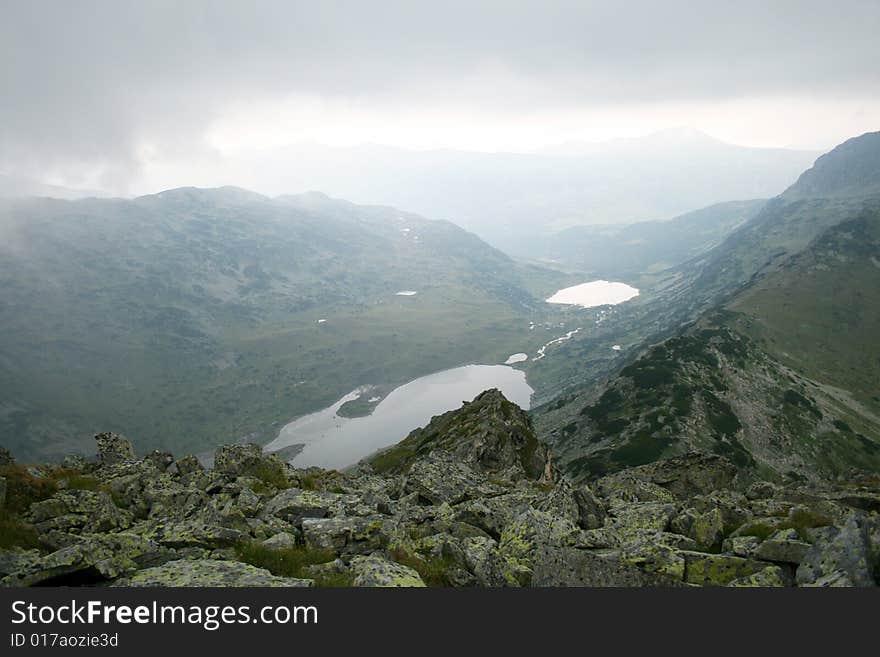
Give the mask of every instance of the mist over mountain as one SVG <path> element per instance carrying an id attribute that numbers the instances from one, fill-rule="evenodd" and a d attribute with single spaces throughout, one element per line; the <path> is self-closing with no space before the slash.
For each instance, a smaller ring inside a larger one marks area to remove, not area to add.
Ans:
<path id="1" fill-rule="evenodd" d="M 516 255 L 531 255 L 532 241 L 575 225 L 618 224 L 671 218 L 718 202 L 770 197 L 793 182 L 814 160 L 818 152 L 744 147 L 724 143 L 692 130 L 674 130 L 639 138 L 531 153 L 483 153 L 448 150 L 418 151 L 379 146 L 340 148 L 304 145 L 241 157 L 235 168 L 245 177 L 239 184 L 276 193 L 317 190 L 359 203 L 391 205 L 406 208 L 430 218 L 451 220 L 497 247 Z"/>

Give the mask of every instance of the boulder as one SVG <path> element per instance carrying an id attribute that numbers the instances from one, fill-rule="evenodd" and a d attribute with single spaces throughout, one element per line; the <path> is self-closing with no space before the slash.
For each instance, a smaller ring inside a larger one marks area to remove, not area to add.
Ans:
<path id="1" fill-rule="evenodd" d="M 243 563 L 225 560 L 177 560 L 168 562 L 160 566 L 141 570 L 126 579 L 116 583 L 115 586 L 148 587 L 311 587 L 314 580 L 274 576 L 267 570 Z"/>
<path id="2" fill-rule="evenodd" d="M 783 569 L 778 566 L 769 566 L 753 574 L 733 580 L 727 585 L 731 587 L 783 587 L 790 586 L 791 578 Z"/>
<path id="3" fill-rule="evenodd" d="M 138 460 L 131 442 L 118 434 L 110 432 L 106 432 L 95 435 L 98 453 L 98 464 L 101 466 L 108 466 Z"/>
<path id="4" fill-rule="evenodd" d="M 41 533 L 56 530 L 67 532 L 87 533 L 119 531 L 130 526 L 132 522 L 131 513 L 117 507 L 108 492 L 74 489 L 67 489 L 58 492 L 48 499 L 32 504 L 29 513 L 30 520 Z"/>
<path id="5" fill-rule="evenodd" d="M 325 519 L 307 518 L 302 521 L 302 528 L 304 540 L 307 547 L 312 549 L 331 550 L 338 553 L 347 554 L 367 554 L 387 546 L 388 536 L 384 526 L 384 519 L 381 515 L 376 517 L 340 518 L 329 518 Z"/>
<path id="6" fill-rule="evenodd" d="M 293 536 L 286 532 L 281 532 L 261 542 L 263 546 L 272 549 L 291 549 L 295 547 L 295 541 Z"/>
<path id="7" fill-rule="evenodd" d="M 753 557 L 768 561 L 800 564 L 811 547 L 810 544 L 802 540 L 797 531 L 793 529 L 784 529 L 776 532 L 758 546 L 754 551 Z"/>
<path id="8" fill-rule="evenodd" d="M 681 551 L 685 559 L 685 581 L 689 583 L 707 586 L 724 586 L 735 580 L 755 574 L 767 567 L 766 562 L 734 556 L 690 551 Z"/>
<path id="9" fill-rule="evenodd" d="M 62 586 L 94 584 L 113 579 L 144 566 L 151 566 L 174 558 L 173 552 L 164 548 L 153 541 L 128 533 L 88 536 L 35 561 L 30 562 L 3 580 L 3 584 L 15 586 L 49 585 Z"/>
<path id="10" fill-rule="evenodd" d="M 405 565 L 390 561 L 376 555 L 356 556 L 352 558 L 349 567 L 354 576 L 353 585 L 357 587 L 422 587 L 426 586 L 417 571 Z"/>
<path id="11" fill-rule="evenodd" d="M 506 492 L 504 488 L 488 482 L 485 476 L 466 464 L 459 461 L 446 452 L 439 451 L 432 453 L 426 457 L 415 462 L 408 472 L 404 486 L 404 492 L 408 494 L 415 493 L 424 501 L 434 505 L 446 502 L 453 504 L 480 497 L 500 495 Z"/>
<path id="12" fill-rule="evenodd" d="M 659 486 L 667 490 L 677 498 L 684 500 L 699 494 L 707 494 L 719 489 L 731 488 L 737 472 L 736 466 L 726 458 L 708 452 L 691 452 L 686 454 L 631 468 L 627 472 L 631 476 Z"/>
<path id="13" fill-rule="evenodd" d="M 611 550 L 584 550 L 568 547 L 558 547 L 550 546 L 542 550 L 540 559 L 536 560 L 530 582 L 531 586 L 542 587 L 664 587 L 681 585 L 677 578 L 671 578 L 661 573 L 645 571 L 634 565 L 622 562 L 618 552 Z"/>
<path id="14" fill-rule="evenodd" d="M 797 570 L 796 577 L 799 586 L 854 586 L 863 587 L 876 585 L 873 575 L 872 561 L 873 557 L 869 539 L 867 522 L 854 513 L 842 527 L 828 527 L 817 535 L 812 546 L 803 557 Z"/>
<path id="15" fill-rule="evenodd" d="M 294 525 L 299 525 L 304 518 L 325 518 L 332 508 L 341 501 L 342 495 L 329 492 L 304 490 L 297 488 L 290 488 L 279 493 L 264 505 L 259 514 L 261 518 L 272 517 L 282 519 Z"/>
<path id="16" fill-rule="evenodd" d="M 196 456 L 192 455 L 187 455 L 182 457 L 175 462 L 175 467 L 180 475 L 188 475 L 194 473 L 203 471 L 204 468 Z"/>
<path id="17" fill-rule="evenodd" d="M 550 515 L 545 512 L 528 509 L 511 521 L 503 530 L 498 544 L 499 560 L 499 569 L 507 584 L 513 586 L 528 586 L 531 582 L 535 564 L 544 559 L 544 550 L 550 546 L 573 546 L 577 541 L 580 531 L 571 520 Z"/>
<path id="18" fill-rule="evenodd" d="M 599 499 L 587 485 L 582 485 L 574 490 L 573 495 L 578 512 L 578 517 L 577 524 L 582 528 L 586 530 L 602 527 L 606 516 L 606 512 L 603 504 Z"/>
<path id="19" fill-rule="evenodd" d="M 225 445 L 216 449 L 214 459 L 214 470 L 219 473 L 234 477 L 250 475 L 271 481 L 287 481 L 286 466 L 275 454 L 263 455 L 262 447 L 256 444 L 251 443 L 240 445 Z"/>

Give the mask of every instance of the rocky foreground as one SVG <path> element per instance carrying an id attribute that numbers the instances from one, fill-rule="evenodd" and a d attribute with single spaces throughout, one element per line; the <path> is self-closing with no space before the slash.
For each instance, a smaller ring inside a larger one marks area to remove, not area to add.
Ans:
<path id="1" fill-rule="evenodd" d="M 203 468 L 194 456 L 175 457 L 159 451 L 138 459 L 130 442 L 115 434 L 97 435 L 97 460 L 69 457 L 60 465 L 21 466 L 0 452 L 0 581 L 3 585 L 236 586 L 875 586 L 880 578 L 880 479 L 864 475 L 824 486 L 754 480 L 721 456 L 696 452 L 615 473 L 574 487 L 554 467 L 549 449 L 535 438 L 528 416 L 494 389 L 412 433 L 406 440 L 345 472 L 293 468 L 255 445 L 220 446 L 212 469 Z"/>

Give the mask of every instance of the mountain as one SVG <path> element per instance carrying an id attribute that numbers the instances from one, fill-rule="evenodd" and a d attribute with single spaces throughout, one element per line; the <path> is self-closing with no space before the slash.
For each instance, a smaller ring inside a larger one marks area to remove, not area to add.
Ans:
<path id="1" fill-rule="evenodd" d="M 720 203 L 664 221 L 654 221 L 620 225 L 580 226 L 565 229 L 534 243 L 532 258 L 577 269 L 597 278 L 633 278 L 662 271 L 691 260 L 715 247 L 735 229 L 753 217 L 764 206 L 765 200 L 751 200 Z"/>
<path id="2" fill-rule="evenodd" d="M 317 194 L 273 199 L 240 188 L 182 188 L 133 199 L 16 199 L 0 201 L 0 286 L 0 441 L 23 457 L 46 457 L 92 447 L 89 435 L 101 428 L 138 432 L 144 446 L 193 450 L 248 436 L 267 439 L 292 417 L 327 406 L 356 387 L 368 384 L 398 385 L 421 375 L 470 362 L 500 362 L 520 346 L 533 311 L 542 311 L 542 298 L 561 285 L 562 275 L 520 264 L 449 222 L 429 220 L 391 208 L 358 206 Z M 418 294 L 397 296 L 404 289 Z"/>
<path id="3" fill-rule="evenodd" d="M 880 297 L 880 196 L 876 192 L 880 174 L 880 138 L 873 132 L 843 144 L 818 160 L 797 182 L 710 252 L 681 266 L 670 276 L 677 280 L 647 306 L 665 313 L 668 337 L 631 359 L 603 385 L 576 390 L 539 412 L 535 424 L 550 435 L 562 467 L 578 478 L 589 478 L 698 448 L 729 457 L 743 470 L 765 478 L 831 479 L 854 469 L 880 473 L 880 398 L 875 391 L 880 355 Z"/>
<path id="4" fill-rule="evenodd" d="M 728 144 L 698 133 L 678 130 L 635 139 L 599 144 L 575 152 L 487 153 L 460 151 L 416 151 L 380 146 L 334 148 L 303 144 L 255 154 L 236 163 L 236 177 L 249 187 L 277 192 L 317 189 L 357 202 L 408 208 L 430 218 L 449 219 L 508 253 L 532 258 L 534 241 L 575 225 L 620 224 L 671 218 L 718 202 L 769 197 L 790 184 L 817 157 L 817 152 L 745 147 Z"/>

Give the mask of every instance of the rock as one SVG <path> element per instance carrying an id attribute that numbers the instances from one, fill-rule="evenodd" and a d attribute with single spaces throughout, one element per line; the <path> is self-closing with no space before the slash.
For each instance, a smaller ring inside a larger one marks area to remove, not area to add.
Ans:
<path id="1" fill-rule="evenodd" d="M 582 485 L 574 490 L 573 496 L 578 512 L 578 517 L 577 524 L 582 528 L 587 530 L 602 527 L 606 516 L 606 512 L 603 504 L 599 499 L 587 485 Z"/>
<path id="2" fill-rule="evenodd" d="M 829 527 L 817 536 L 813 545 L 803 557 L 796 573 L 797 583 L 801 586 L 852 586 L 863 587 L 876 585 L 872 570 L 873 555 L 870 546 L 866 521 L 853 514 L 842 527 Z"/>
<path id="3" fill-rule="evenodd" d="M 766 562 L 734 556 L 688 551 L 681 551 L 685 559 L 685 581 L 692 584 L 715 586 L 724 586 L 735 580 L 755 574 L 767 567 Z"/>
<path id="4" fill-rule="evenodd" d="M 187 475 L 203 471 L 204 468 L 196 456 L 192 455 L 188 455 L 178 459 L 175 463 L 175 467 L 180 475 Z"/>
<path id="5" fill-rule="evenodd" d="M 531 582 L 535 564 L 541 561 L 544 556 L 544 550 L 549 546 L 561 547 L 575 545 L 579 535 L 579 530 L 570 520 L 553 516 L 545 512 L 527 509 L 505 527 L 501 535 L 498 548 L 499 556 L 499 569 L 507 584 L 513 586 L 528 586 Z"/>
<path id="6" fill-rule="evenodd" d="M 68 455 L 63 458 L 61 462 L 61 468 L 82 472 L 89 470 L 91 465 L 82 455 Z"/>
<path id="7" fill-rule="evenodd" d="M 313 585 L 313 580 L 274 576 L 267 570 L 236 561 L 220 560 L 178 560 L 168 562 L 160 566 L 139 571 L 130 577 L 114 584 L 118 586 L 147 587 L 309 587 Z"/>
<path id="8" fill-rule="evenodd" d="M 481 529 L 495 539 L 499 539 L 504 527 L 515 517 L 538 502 L 540 497 L 537 490 L 529 489 L 518 489 L 513 492 L 495 497 L 474 499 L 455 506 L 456 519 Z"/>
<path id="9" fill-rule="evenodd" d="M 676 499 L 672 493 L 658 485 L 635 476 L 628 471 L 624 471 L 601 478 L 595 483 L 594 489 L 605 502 L 609 506 L 642 502 L 675 503 Z"/>
<path id="10" fill-rule="evenodd" d="M 109 432 L 94 435 L 97 443 L 98 455 L 98 464 L 101 466 L 108 466 L 137 460 L 136 456 L 132 443 L 123 437 L 115 433 Z"/>
<path id="11" fill-rule="evenodd" d="M 88 533 L 118 531 L 129 527 L 132 522 L 131 514 L 117 507 L 108 492 L 73 489 L 67 489 L 58 492 L 49 499 L 32 504 L 28 516 L 40 533 L 55 530 L 70 532 Z"/>
<path id="12" fill-rule="evenodd" d="M 684 500 L 698 494 L 707 494 L 719 489 L 730 488 L 737 473 L 737 467 L 726 458 L 708 452 L 691 452 L 686 454 L 631 468 L 627 472 L 631 476 L 662 487 L 672 493 L 676 498 Z"/>
<path id="13" fill-rule="evenodd" d="M 330 509 L 341 500 L 342 496 L 338 494 L 329 492 L 304 490 L 292 487 L 281 492 L 266 503 L 260 513 L 260 517 L 277 517 L 296 526 L 305 518 L 324 518 L 330 513 Z"/>
<path id="14" fill-rule="evenodd" d="M 606 527 L 613 531 L 625 542 L 626 537 L 638 534 L 643 531 L 658 532 L 665 532 L 668 528 L 676 510 L 676 505 L 651 502 L 649 503 L 619 504 L 611 509 L 612 515 L 606 519 Z"/>
<path id="15" fill-rule="evenodd" d="M 214 470 L 219 473 L 235 477 L 246 475 L 256 476 L 270 482 L 278 481 L 287 482 L 286 465 L 274 454 L 264 455 L 262 449 L 259 445 L 253 443 L 241 445 L 225 445 L 220 447 L 215 451 L 214 462 Z"/>
<path id="16" fill-rule="evenodd" d="M 171 519 L 159 521 L 150 521 L 146 526 L 134 528 L 143 535 L 165 546 L 176 548 L 194 548 L 213 549 L 231 547 L 245 539 L 247 535 L 242 531 L 220 526 L 209 522 L 202 518 Z"/>
<path id="17" fill-rule="evenodd" d="M 809 543 L 802 541 L 797 531 L 793 529 L 785 529 L 776 532 L 758 546 L 754 551 L 753 556 L 758 559 L 769 561 L 799 564 L 811 547 Z"/>
<path id="18" fill-rule="evenodd" d="M 712 551 L 720 547 L 724 537 L 724 518 L 721 510 L 717 508 L 701 513 L 692 508 L 688 508 L 677 515 L 670 523 L 670 529 L 674 532 L 687 536 L 694 540 L 700 550 Z"/>
<path id="19" fill-rule="evenodd" d="M 174 462 L 174 458 L 171 453 L 159 450 L 154 450 L 145 457 L 145 460 L 151 464 L 157 469 L 163 472 Z"/>
<path id="20" fill-rule="evenodd" d="M 42 558 L 39 550 L 31 549 L 11 548 L 13 549 L 0 549 L 0 578 L 10 574 L 18 572 L 33 566 Z"/>
<path id="21" fill-rule="evenodd" d="M 468 537 L 461 542 L 467 568 L 475 577 L 479 586 L 490 587 L 496 587 L 503 586 L 507 583 L 499 568 L 499 555 L 496 541 L 486 537 Z"/>
<path id="22" fill-rule="evenodd" d="M 645 571 L 664 575 L 675 581 L 683 581 L 685 569 L 685 558 L 681 555 L 680 550 L 665 544 L 658 537 L 647 534 L 639 540 L 635 540 L 627 544 L 621 551 L 620 560 L 621 564 L 628 564 L 636 566 Z"/>
<path id="23" fill-rule="evenodd" d="M 89 536 L 26 565 L 4 579 L 3 584 L 15 586 L 49 585 L 60 586 L 91 584 L 113 579 L 142 566 L 153 565 L 173 558 L 173 553 L 163 548 L 154 542 L 129 533 Z"/>
<path id="24" fill-rule="evenodd" d="M 360 518 L 331 518 L 325 519 L 307 518 L 302 521 L 302 527 L 303 535 L 306 546 L 312 549 L 330 550 L 344 554 L 366 554 L 382 548 L 387 544 L 387 535 L 383 522 L 383 516 Z"/>
<path id="25" fill-rule="evenodd" d="M 790 586 L 790 578 L 783 569 L 777 566 L 769 566 L 753 574 L 733 580 L 727 585 L 731 587 L 783 587 Z"/>
<path id="26" fill-rule="evenodd" d="M 750 485 L 748 489 L 746 490 L 745 495 L 749 500 L 767 499 L 775 496 L 779 490 L 779 487 L 769 482 L 763 481 L 757 481 Z"/>
<path id="27" fill-rule="evenodd" d="M 535 562 L 530 584 L 537 587 L 648 587 L 681 585 L 676 579 L 670 578 L 660 573 L 647 572 L 631 564 L 622 563 L 617 552 L 612 550 L 584 550 L 568 547 L 551 547 L 542 550 L 542 558 Z"/>
<path id="28" fill-rule="evenodd" d="M 760 538 L 753 536 L 735 536 L 724 540 L 722 547 L 723 551 L 742 557 L 752 557 L 755 551 L 760 544 Z"/>
<path id="29" fill-rule="evenodd" d="M 450 454 L 443 452 L 434 452 L 426 457 L 415 462 L 407 475 L 404 487 L 405 493 L 415 493 L 423 500 L 431 504 L 440 504 L 446 502 L 453 504 L 480 497 L 504 494 L 505 489 L 489 483 L 485 476 L 464 463 L 457 461 Z"/>
<path id="30" fill-rule="evenodd" d="M 389 561 L 379 556 L 372 555 L 368 556 L 354 556 L 348 566 L 354 575 L 353 585 L 357 587 L 425 587 L 425 583 L 414 569 L 404 565 Z"/>
<path id="31" fill-rule="evenodd" d="M 291 534 L 285 532 L 281 532 L 262 542 L 262 546 L 272 549 L 291 549 L 295 547 L 295 540 Z"/>

